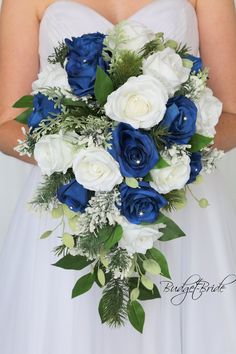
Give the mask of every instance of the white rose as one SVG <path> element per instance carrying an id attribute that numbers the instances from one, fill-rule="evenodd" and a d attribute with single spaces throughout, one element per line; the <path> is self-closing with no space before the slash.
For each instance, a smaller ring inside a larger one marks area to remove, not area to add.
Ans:
<path id="1" fill-rule="evenodd" d="M 198 109 L 197 122 L 196 126 L 197 128 L 197 133 L 201 134 L 205 136 L 213 137 L 214 136 L 216 132 L 215 127 L 217 124 L 219 120 L 220 116 L 222 112 L 222 104 L 217 98 L 213 96 L 213 91 L 209 88 L 205 88 L 203 95 L 202 95 L 198 101 L 194 101 Z"/>
<path id="2" fill-rule="evenodd" d="M 47 135 L 43 137 L 36 143 L 34 151 L 34 156 L 43 174 L 50 175 L 55 172 L 61 172 L 66 173 L 68 168 L 72 167 L 73 160 L 75 156 L 76 147 L 66 137 L 61 134 L 56 134 L 52 135 Z"/>
<path id="3" fill-rule="evenodd" d="M 113 28 L 108 34 L 105 40 L 105 44 L 110 48 L 117 51 L 124 50 L 129 50 L 139 52 L 142 47 L 148 42 L 155 38 L 155 34 L 145 26 L 139 22 L 133 21 L 124 20 L 117 25 L 113 27 Z"/>
<path id="4" fill-rule="evenodd" d="M 64 93 L 71 90 L 70 86 L 69 86 L 67 74 L 65 69 L 61 67 L 62 66 L 58 63 L 54 64 L 48 64 L 43 70 L 43 71 L 38 74 L 38 79 L 32 83 L 32 86 L 33 94 L 35 94 L 41 90 L 46 88 L 49 87 L 56 87 L 62 89 L 63 94 Z"/>
<path id="5" fill-rule="evenodd" d="M 124 217 L 121 224 L 123 230 L 123 234 L 121 239 L 119 242 L 119 247 L 127 250 L 128 254 L 141 253 L 145 254 L 147 250 L 153 247 L 154 243 L 158 238 L 162 236 L 162 234 L 159 229 L 160 225 L 138 225 L 129 223 Z"/>
<path id="6" fill-rule="evenodd" d="M 143 74 L 150 75 L 160 80 L 166 88 L 170 96 L 172 96 L 182 83 L 186 82 L 190 74 L 191 69 L 184 66 L 181 57 L 172 49 L 168 47 L 163 50 L 164 51 L 157 52 L 151 55 L 143 61 Z"/>
<path id="7" fill-rule="evenodd" d="M 106 115 L 115 121 L 127 123 L 137 129 L 139 128 L 148 129 L 156 125 L 163 119 L 166 109 L 166 105 L 168 98 L 167 91 L 160 81 L 147 75 L 142 75 L 137 77 L 130 77 L 127 82 L 109 95 L 105 107 Z"/>
<path id="8" fill-rule="evenodd" d="M 184 187 L 189 179 L 191 170 L 190 165 L 190 157 L 186 154 L 177 159 L 167 162 L 171 165 L 165 168 L 157 169 L 152 169 L 150 172 L 153 182 L 150 182 L 150 185 L 161 194 L 165 194 L 171 191 L 176 189 L 180 189 Z"/>
<path id="9" fill-rule="evenodd" d="M 102 148 L 92 147 L 80 150 L 75 159 L 73 165 L 73 169 L 77 182 L 84 186 L 86 189 L 94 191 L 111 191 L 114 187 L 116 185 L 121 183 L 123 179 L 120 172 L 118 164 L 106 150 Z"/>

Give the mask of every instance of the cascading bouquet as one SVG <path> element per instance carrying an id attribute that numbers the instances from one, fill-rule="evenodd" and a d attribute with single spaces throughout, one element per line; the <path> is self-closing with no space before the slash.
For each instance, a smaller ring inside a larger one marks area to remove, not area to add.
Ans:
<path id="1" fill-rule="evenodd" d="M 154 274 L 170 278 L 167 261 L 158 248 L 158 243 L 184 236 L 184 232 L 170 219 L 168 211 L 185 207 L 187 192 L 191 183 L 200 180 L 201 169 L 211 173 L 215 166 L 215 160 L 223 154 L 212 147 L 215 130 L 223 106 L 207 86 L 208 70 L 203 69 L 201 59 L 190 55 L 188 47 L 170 39 L 166 40 L 163 33 L 153 33 L 140 23 L 123 20 L 106 35 L 98 32 L 83 35 L 77 38 L 65 39 L 48 59 L 48 63 L 33 84 L 33 94 L 20 99 L 13 107 L 28 109 L 15 119 L 31 127 L 16 149 L 19 153 L 34 156 L 45 178 L 39 187 L 32 204 L 51 212 L 53 218 L 61 218 L 59 226 L 63 226 L 60 245 L 55 249 L 55 254 L 63 257 L 53 265 L 66 269 L 80 270 L 89 266 L 88 272 L 77 281 L 72 292 L 73 298 L 85 293 L 96 283 L 102 288 L 99 311 L 102 322 L 112 326 L 122 325 L 127 317 L 136 330 L 143 332 L 145 313 L 140 301 L 159 298 L 160 294 L 152 279 Z M 56 231 L 57 227 L 44 233 L 40 238 L 45 238 Z M 198 201 L 201 207 L 207 207 L 208 201 L 203 198 Z"/>

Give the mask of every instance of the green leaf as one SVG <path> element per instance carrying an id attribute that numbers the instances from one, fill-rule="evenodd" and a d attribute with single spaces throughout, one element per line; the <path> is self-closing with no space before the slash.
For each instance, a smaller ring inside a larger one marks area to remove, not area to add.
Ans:
<path id="1" fill-rule="evenodd" d="M 148 259 L 143 261 L 143 266 L 146 271 L 152 274 L 157 275 L 161 273 L 161 268 L 159 264 L 153 259 Z"/>
<path id="2" fill-rule="evenodd" d="M 100 317 L 102 324 L 106 322 L 107 320 L 105 313 L 105 301 L 104 297 L 102 297 L 99 303 L 98 309 Z"/>
<path id="3" fill-rule="evenodd" d="M 143 308 L 141 304 L 137 301 L 132 301 L 134 302 L 130 302 L 128 306 L 128 317 L 130 322 L 135 329 L 141 333 L 143 333 L 143 328 L 145 320 L 145 313 Z"/>
<path id="4" fill-rule="evenodd" d="M 95 279 L 94 278 L 94 274 L 90 273 L 88 273 L 80 278 L 76 283 L 72 291 L 72 298 L 74 298 L 85 293 L 85 292 L 89 291 L 94 283 Z"/>
<path id="5" fill-rule="evenodd" d="M 105 275 L 102 269 L 99 268 L 97 272 L 97 278 L 102 287 L 105 285 L 106 281 Z"/>
<path id="6" fill-rule="evenodd" d="M 70 227 L 72 231 L 77 232 L 78 232 L 79 226 L 79 220 L 78 216 L 74 216 L 73 218 L 69 218 L 68 221 L 69 227 Z"/>
<path id="7" fill-rule="evenodd" d="M 113 90 L 114 90 L 112 81 L 108 75 L 104 72 L 100 66 L 97 67 L 96 78 L 94 88 L 95 97 L 100 104 L 103 105 L 105 104 L 107 100 L 107 96 L 113 92 Z"/>
<path id="8" fill-rule="evenodd" d="M 28 96 L 24 96 L 17 101 L 13 106 L 13 108 L 33 108 L 33 101 L 34 97 L 31 95 L 26 95 Z"/>
<path id="9" fill-rule="evenodd" d="M 16 121 L 23 124 L 27 124 L 28 123 L 28 119 L 33 110 L 31 108 L 27 109 L 27 110 L 23 112 L 15 118 Z"/>
<path id="10" fill-rule="evenodd" d="M 138 288 L 134 288 L 134 290 L 133 288 L 130 294 L 130 297 L 131 301 L 136 301 L 138 299 L 140 292 Z"/>
<path id="11" fill-rule="evenodd" d="M 166 161 L 160 156 L 158 161 L 156 165 L 153 167 L 156 169 L 160 169 L 171 166 L 166 162 L 168 161 Z"/>
<path id="12" fill-rule="evenodd" d="M 166 227 L 162 229 L 161 228 L 161 232 L 164 234 L 157 240 L 162 241 L 167 241 L 175 239 L 181 237 L 185 236 L 185 234 L 179 227 L 175 222 L 166 216 L 164 214 L 160 213 L 158 219 L 157 218 L 157 223 L 162 223 L 166 225 Z"/>
<path id="13" fill-rule="evenodd" d="M 161 296 L 158 289 L 156 285 L 154 283 L 153 290 L 150 290 L 146 289 L 140 282 L 139 287 L 139 291 L 140 291 L 138 299 L 143 301 L 147 300 L 150 300 L 158 298 L 162 297 Z M 129 278 L 129 286 L 131 291 L 138 286 L 138 278 L 136 277 L 131 277 L 133 278 Z"/>
<path id="14" fill-rule="evenodd" d="M 149 290 L 153 290 L 154 284 L 146 275 L 142 275 L 141 278 L 141 282 L 145 288 Z"/>
<path id="15" fill-rule="evenodd" d="M 69 254 L 65 256 L 64 257 L 54 264 L 51 265 L 65 269 L 76 270 L 80 270 L 86 267 L 94 261 L 92 260 L 87 260 L 87 258 L 83 256 L 79 255 L 75 256 Z"/>
<path id="16" fill-rule="evenodd" d="M 105 249 L 107 250 L 111 249 L 122 237 L 123 231 L 122 226 L 117 224 L 116 226 L 112 228 L 112 231 L 109 236 L 104 245 Z"/>
<path id="17" fill-rule="evenodd" d="M 75 244 L 74 239 L 72 235 L 68 233 L 64 233 L 62 237 L 62 243 L 67 247 L 70 249 L 74 247 Z"/>
<path id="18" fill-rule="evenodd" d="M 168 265 L 167 261 L 165 257 L 159 250 L 155 248 L 152 248 L 148 250 L 146 255 L 149 257 L 151 257 L 153 259 L 160 265 L 161 269 L 161 275 L 167 278 L 171 279 L 170 273 L 169 272 Z"/>
<path id="19" fill-rule="evenodd" d="M 60 203 L 57 207 L 52 209 L 51 214 L 52 218 L 56 219 L 62 217 L 63 213 L 64 213 L 63 209 L 63 205 L 61 204 Z"/>
<path id="20" fill-rule="evenodd" d="M 146 182 L 152 182 L 153 180 L 153 179 L 150 173 L 149 173 L 142 179 Z"/>
<path id="21" fill-rule="evenodd" d="M 190 151 L 192 152 L 196 152 L 200 151 L 205 147 L 209 145 L 213 140 L 213 137 L 207 137 L 199 134 L 195 134 L 191 139 L 189 143 L 191 146 Z"/>
<path id="22" fill-rule="evenodd" d="M 69 208 L 66 204 L 62 204 L 63 208 L 64 215 L 69 219 L 72 219 L 73 217 L 78 216 L 78 213 L 75 212 Z"/>
<path id="23" fill-rule="evenodd" d="M 137 179 L 131 177 L 127 177 L 125 178 L 125 182 L 129 187 L 133 188 L 137 188 L 139 187 L 139 183 L 138 183 Z"/>
<path id="24" fill-rule="evenodd" d="M 49 230 L 45 232 L 40 236 L 40 239 L 45 239 L 49 237 L 53 232 L 53 230 Z"/>

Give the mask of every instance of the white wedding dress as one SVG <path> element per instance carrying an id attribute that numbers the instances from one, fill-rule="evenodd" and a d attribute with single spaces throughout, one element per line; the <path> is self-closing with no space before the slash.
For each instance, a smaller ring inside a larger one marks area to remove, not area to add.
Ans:
<path id="1" fill-rule="evenodd" d="M 120 329 L 112 329 L 100 323 L 97 307 L 101 291 L 95 285 L 91 291 L 78 298 L 71 300 L 71 288 L 82 273 L 64 270 L 51 266 L 57 260 L 51 250 L 61 242 L 54 236 L 46 240 L 39 240 L 40 234 L 53 227 L 51 216 L 34 214 L 28 210 L 27 203 L 33 195 L 41 177 L 38 167 L 34 167 L 16 208 L 0 259 L 0 354 L 200 354 L 236 354 L 236 283 L 229 285 L 221 292 L 207 292 L 194 302 L 190 294 L 180 306 L 174 306 L 171 302 L 171 298 L 178 293 L 164 293 L 164 285 L 157 278 L 157 283 L 163 298 L 152 301 L 142 302 L 146 312 L 146 322 L 143 335 L 139 334 L 129 325 Z M 168 259 L 173 283 L 179 287 L 191 274 L 198 274 L 211 284 L 217 284 L 230 274 L 236 274 L 236 219 L 224 189 L 221 177 L 217 171 L 214 175 L 205 177 L 204 184 L 193 187 L 194 194 L 209 199 L 210 205 L 207 209 L 201 209 L 190 195 L 188 205 L 184 210 L 173 213 L 173 217 L 186 233 L 187 237 L 158 245 Z M 77 36 L 87 33 L 99 31 L 105 33 L 113 26 L 109 21 L 90 8 L 73 1 L 55 1 L 45 12 L 40 26 L 39 51 L 42 69 L 46 64 L 48 56 L 59 41 L 66 37 Z M 173 38 L 190 46 L 193 54 L 197 55 L 199 43 L 197 19 L 194 9 L 187 0 L 157 0 L 146 6 L 129 18 L 141 22 L 156 32 L 163 31 L 167 37 Z"/>

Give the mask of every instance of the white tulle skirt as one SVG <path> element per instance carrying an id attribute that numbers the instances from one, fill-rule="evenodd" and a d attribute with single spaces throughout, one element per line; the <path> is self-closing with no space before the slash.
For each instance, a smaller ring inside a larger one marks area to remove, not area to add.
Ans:
<path id="1" fill-rule="evenodd" d="M 172 304 L 171 299 L 179 293 L 166 291 L 165 284 L 159 282 L 166 279 L 157 278 L 156 282 L 162 295 L 161 299 L 143 302 L 146 313 L 146 322 L 143 335 L 139 334 L 129 325 L 120 329 L 111 329 L 100 323 L 97 307 L 101 293 L 100 289 L 94 285 L 91 291 L 75 299 L 71 300 L 71 290 L 82 272 L 64 270 L 51 266 L 57 260 L 52 251 L 60 242 L 56 236 L 40 241 L 39 236 L 46 230 L 51 229 L 55 222 L 51 220 L 50 216 L 34 214 L 28 210 L 27 203 L 31 198 L 41 178 L 39 169 L 34 167 L 15 211 L 0 259 L 0 354 L 184 354 L 236 354 L 236 282 L 218 291 L 209 291 L 194 301 L 192 297 L 198 297 L 200 290 L 194 294 L 188 294 L 182 304 L 177 306 Z M 174 213 L 174 219 L 186 233 L 187 237 L 164 243 L 159 242 L 158 246 L 166 256 L 168 260 L 173 283 L 176 287 L 180 287 L 191 275 L 198 274 L 212 285 L 218 285 L 226 276 L 236 274 L 236 218 L 225 192 L 219 174 L 215 172 L 214 176 L 206 176 L 203 185 L 193 187 L 194 194 L 209 199 L 210 207 L 202 210 L 190 195 L 187 209 Z"/>

